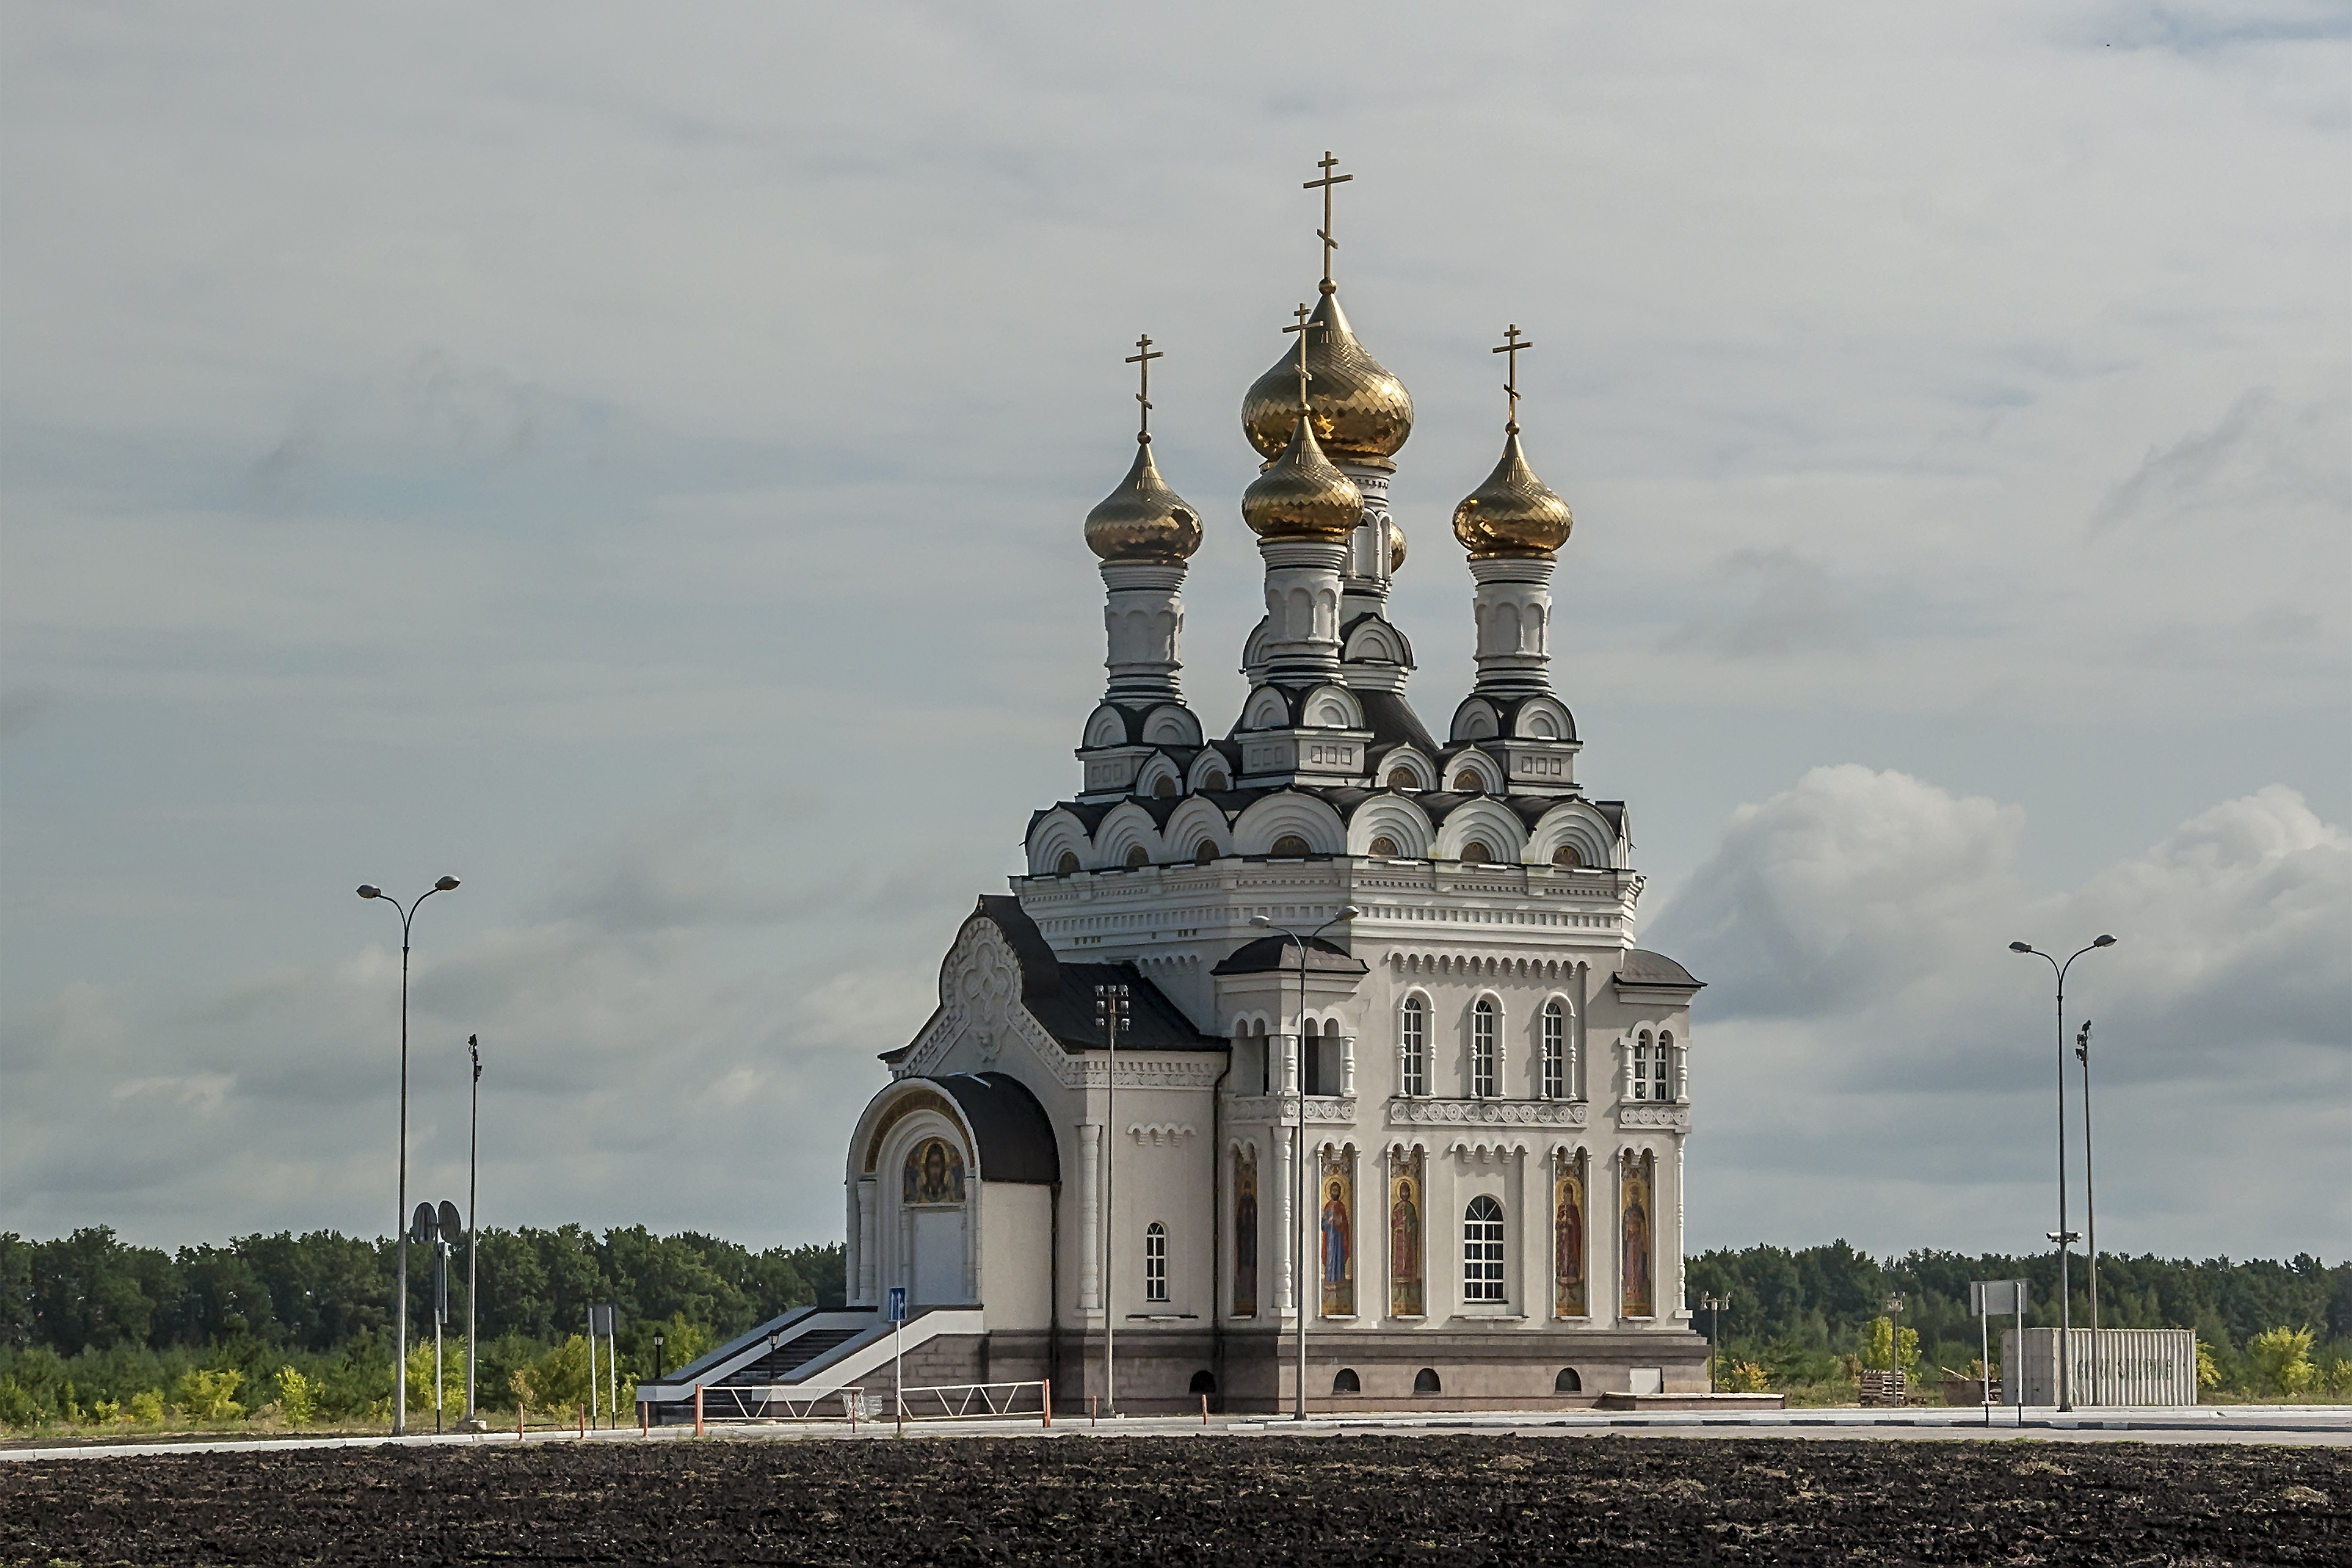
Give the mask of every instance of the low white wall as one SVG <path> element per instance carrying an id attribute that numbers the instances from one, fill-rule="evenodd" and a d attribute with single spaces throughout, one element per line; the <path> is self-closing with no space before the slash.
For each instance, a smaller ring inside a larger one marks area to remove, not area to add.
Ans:
<path id="1" fill-rule="evenodd" d="M 2195 1331 L 2189 1330 L 2107 1329 L 2097 1330 L 2095 1381 L 2093 1331 L 2076 1328 L 2068 1337 L 2067 1361 L 2071 1402 L 2078 1405 L 2193 1405 L 2198 1403 Z M 2005 1403 L 2055 1406 L 2059 1402 L 2058 1351 L 2061 1330 L 2025 1329 L 2021 1347 L 2019 1330 L 2010 1329 L 2002 1333 L 2000 1357 Z"/>

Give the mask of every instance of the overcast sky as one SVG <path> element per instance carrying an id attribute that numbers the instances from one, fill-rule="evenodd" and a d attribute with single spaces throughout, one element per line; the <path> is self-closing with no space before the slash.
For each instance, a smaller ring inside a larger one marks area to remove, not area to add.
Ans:
<path id="1" fill-rule="evenodd" d="M 1213 731 L 1231 723 L 1260 568 L 1235 507 L 1253 468 L 1236 409 L 1317 273 L 1313 160 L 1339 151 L 1342 299 L 1420 411 L 1392 493 L 1413 548 L 1393 605 L 1421 658 L 1412 697 L 1440 725 L 1469 682 L 1469 583 L 1444 519 L 1493 463 L 1503 407 L 1489 344 L 1519 323 L 1528 453 L 1579 519 L 1559 575 L 1557 680 L 1579 716 L 1588 787 L 1630 804 L 1647 892 L 1641 937 L 1697 971 L 1689 1241 L 2030 1249 L 2053 1223 L 2051 976 L 2004 945 L 2122 941 L 2075 966 L 2068 1020 L 2096 1019 L 2102 1244 L 2168 1255 L 2352 1253 L 2352 9 L 2258 4 L 1917 6 L 201 6 L 6 5 L 0 38 L 0 1226 L 43 1237 L 97 1223 L 159 1245 L 281 1228 L 392 1228 L 400 932 L 351 889 L 466 879 L 416 921 L 413 1198 L 464 1197 L 466 1035 L 485 1040 L 483 1221 L 693 1227 L 761 1244 L 840 1237 L 842 1131 L 934 1000 L 938 961 L 976 894 L 1003 889 L 1029 811 L 1076 787 L 1072 748 L 1101 680 L 1100 585 L 1079 526 L 1132 453 L 1129 342 L 1151 332 L 1160 467 L 1211 524 L 1187 587 L 1187 688 Z"/>

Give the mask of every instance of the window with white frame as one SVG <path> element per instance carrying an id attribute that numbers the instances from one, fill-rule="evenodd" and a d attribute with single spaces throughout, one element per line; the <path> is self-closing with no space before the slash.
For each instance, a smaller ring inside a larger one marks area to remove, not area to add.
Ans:
<path id="1" fill-rule="evenodd" d="M 1464 1225 L 1465 1301 L 1499 1303 L 1505 1300 L 1503 1278 L 1504 1210 L 1493 1197 L 1482 1196 L 1474 1199 L 1466 1209 Z"/>
<path id="2" fill-rule="evenodd" d="M 1145 1299 L 1148 1303 L 1165 1303 L 1169 1301 L 1168 1262 L 1168 1233 L 1160 1223 L 1153 1222 L 1148 1227 L 1145 1238 Z"/>
<path id="3" fill-rule="evenodd" d="M 1649 1098 L 1652 1044 L 1652 1036 L 1644 1029 L 1638 1034 L 1633 1051 L 1630 1076 L 1630 1085 L 1633 1099 L 1642 1101 Z"/>
<path id="4" fill-rule="evenodd" d="M 1471 1090 L 1473 1098 L 1494 1098 L 1496 1092 L 1496 1010 L 1492 999 L 1480 998 L 1475 1005 L 1472 1018 Z"/>
<path id="5" fill-rule="evenodd" d="M 1653 1063 L 1653 1100 L 1672 1100 L 1678 1099 L 1678 1086 L 1675 1080 L 1679 1064 L 1672 1033 L 1661 1031 Z"/>
<path id="6" fill-rule="evenodd" d="M 1408 1097 L 1422 1097 L 1427 1094 L 1427 1006 L 1420 996 L 1407 998 L 1403 1007 L 1402 1025 L 1402 1093 Z"/>
<path id="7" fill-rule="evenodd" d="M 1565 1010 L 1561 1002 L 1555 999 L 1547 1004 L 1541 1015 L 1539 1092 L 1542 1098 L 1555 1100 L 1564 1099 L 1567 1095 Z"/>
<path id="8" fill-rule="evenodd" d="M 1277 1077 L 1275 1057 L 1275 1043 L 1265 1024 L 1261 1022 L 1255 1026 L 1255 1047 L 1260 1068 L 1261 1088 L 1261 1095 L 1272 1095 L 1276 1090 Z"/>

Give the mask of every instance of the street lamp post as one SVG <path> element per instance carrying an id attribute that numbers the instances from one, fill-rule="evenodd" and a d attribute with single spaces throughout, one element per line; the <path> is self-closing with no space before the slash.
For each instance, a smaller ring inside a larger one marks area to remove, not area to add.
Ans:
<path id="1" fill-rule="evenodd" d="M 478 1085 L 482 1068 L 478 1035 L 469 1035 L 467 1043 L 471 1062 L 471 1109 L 469 1121 L 469 1178 L 467 1225 L 468 1258 L 467 1315 L 467 1419 L 469 1424 L 478 1420 L 477 1403 L 477 1310 L 478 1230 Z"/>
<path id="2" fill-rule="evenodd" d="M 1308 1297 L 1306 1279 L 1307 1225 L 1305 1163 L 1307 1151 L 1305 1121 L 1306 1080 L 1306 1043 L 1304 1012 L 1306 1000 L 1307 942 L 1319 938 L 1326 930 L 1357 917 L 1361 910 L 1349 904 L 1303 939 L 1287 928 L 1276 926 L 1269 916 L 1252 916 L 1250 925 L 1276 931 L 1298 949 L 1299 959 L 1298 1005 L 1294 1046 L 1297 1114 L 1294 1162 L 1294 1259 L 1293 1275 L 1297 1341 L 1297 1371 L 1295 1419 L 1303 1422 L 1307 1415 Z M 1318 1294 L 1320 1268 L 1317 1269 Z"/>
<path id="3" fill-rule="evenodd" d="M 2056 984 L 2057 1055 L 2057 1125 L 2059 1230 L 2046 1234 L 2059 1247 L 2061 1334 L 2057 1370 L 2061 1410 L 2071 1410 L 2071 1304 L 2069 1289 L 2069 1248 L 2074 1235 L 2068 1228 L 2063 1100 L 2065 1048 L 2063 986 L 2071 963 L 2091 951 L 2115 945 L 2116 938 L 2103 933 L 2061 963 L 2055 957 L 2019 940 L 2009 944 L 2011 952 L 2042 956 L 2053 967 Z"/>
<path id="4" fill-rule="evenodd" d="M 395 1374 L 394 1436 L 405 1434 L 405 1359 L 407 1316 L 407 1247 L 409 1215 L 405 1200 L 408 1041 L 408 998 L 412 923 L 415 910 L 434 893 L 455 889 L 461 884 L 455 877 L 445 876 L 404 907 L 373 885 L 361 885 L 356 891 L 362 900 L 383 900 L 397 912 L 403 927 L 401 1013 L 401 1050 L 398 1201 L 400 1243 L 396 1285 L 397 1356 Z"/>
<path id="5" fill-rule="evenodd" d="M 2100 1371 L 2099 1306 L 2096 1280 L 2097 1249 L 2095 1232 L 2095 1184 L 2093 1172 L 2091 1086 L 2088 1058 L 2092 1022 L 2085 1018 L 2076 1037 L 2076 1055 L 2082 1066 L 2084 1099 L 2087 1276 L 2092 1339 L 2089 1363 L 2091 1382 L 2091 1403 L 2095 1408 L 2103 1404 Z"/>
<path id="6" fill-rule="evenodd" d="M 1704 1294 L 1700 1305 L 1711 1311 L 1711 1321 L 1709 1337 L 1710 1353 L 1709 1363 L 1710 1394 L 1718 1392 L 1717 1368 L 1719 1357 L 1719 1311 L 1728 1301 L 1728 1296 L 1718 1297 L 1712 1294 Z"/>
<path id="7" fill-rule="evenodd" d="M 1131 1030 L 1131 988 L 1123 984 L 1096 985 L 1096 1022 L 1106 1031 L 1106 1135 L 1102 1147 L 1103 1181 L 1101 1241 L 1102 1298 L 1105 1321 L 1104 1405 L 1110 1414 L 1117 1415 L 1115 1375 L 1115 1289 L 1113 1236 L 1117 1222 L 1113 1198 L 1116 1139 L 1116 1049 L 1119 1035 Z"/>

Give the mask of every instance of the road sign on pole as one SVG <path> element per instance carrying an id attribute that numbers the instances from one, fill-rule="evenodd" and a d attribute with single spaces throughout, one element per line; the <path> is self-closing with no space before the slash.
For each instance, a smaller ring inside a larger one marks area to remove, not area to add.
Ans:
<path id="1" fill-rule="evenodd" d="M 2023 1400 L 2023 1316 L 2027 1309 L 2029 1288 L 2026 1279 L 1970 1281 L 1970 1310 L 1980 1319 L 1980 1369 L 1983 1374 L 1982 1398 L 1986 1425 L 1990 1425 L 1990 1369 L 1989 1342 L 1989 1317 L 1994 1313 L 2014 1313 L 2019 1331 L 2018 1365 L 2005 1366 L 2003 1401 L 2018 1405 L 2021 1426 Z"/>
<path id="2" fill-rule="evenodd" d="M 889 1287 L 887 1293 L 887 1314 L 893 1326 L 894 1394 L 895 1424 L 899 1431 L 903 1432 L 903 1369 L 900 1329 L 908 1315 L 908 1293 L 905 1286 Z"/>

